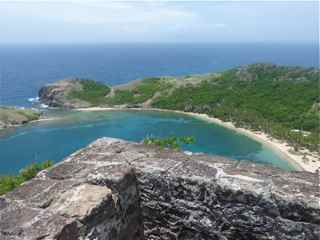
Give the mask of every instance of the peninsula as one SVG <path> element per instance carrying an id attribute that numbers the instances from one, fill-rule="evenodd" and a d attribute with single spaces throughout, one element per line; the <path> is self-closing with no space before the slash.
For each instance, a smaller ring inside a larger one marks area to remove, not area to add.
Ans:
<path id="1" fill-rule="evenodd" d="M 0 129 L 2 128 L 6 128 L 13 127 L 28 123 L 29 122 L 37 120 L 40 118 L 40 113 L 34 110 L 30 109 L 25 109 L 9 107 L 0 107 Z"/>
<path id="2" fill-rule="evenodd" d="M 70 108 L 90 110 L 100 110 L 126 108 L 130 108 L 146 110 L 151 109 L 177 111 L 187 113 L 207 119 L 242 132 L 263 142 L 268 143 L 274 148 L 284 154 L 287 159 L 292 160 L 301 169 L 309 171 L 316 171 L 320 166 L 319 157 L 319 117 L 320 101 L 318 91 L 319 69 L 281 66 L 270 64 L 253 64 L 235 68 L 221 72 L 202 75 L 195 75 L 179 77 L 154 77 L 130 82 L 126 84 L 111 87 L 93 80 L 81 79 L 75 79 L 63 80 L 43 87 L 39 92 L 40 101 L 52 107 Z"/>

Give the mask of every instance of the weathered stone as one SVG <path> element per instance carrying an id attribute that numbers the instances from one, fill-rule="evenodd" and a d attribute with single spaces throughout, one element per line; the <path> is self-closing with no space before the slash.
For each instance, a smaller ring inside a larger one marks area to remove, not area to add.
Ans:
<path id="1" fill-rule="evenodd" d="M 60 181 L 49 179 L 41 179 L 37 178 L 32 180 L 25 183 L 18 188 L 11 192 L 6 195 L 6 199 L 14 200 L 18 202 L 23 202 L 23 203 L 33 207 L 44 208 L 48 207 L 54 199 L 55 199 L 65 191 L 78 185 L 80 183 L 73 180 Z"/>
<path id="2" fill-rule="evenodd" d="M 87 184 L 82 184 L 63 193 L 56 201 L 51 204 L 49 208 L 52 212 L 57 213 L 64 216 L 72 217 L 76 217 L 81 220 L 88 215 L 90 215 L 92 211 L 96 208 L 100 206 L 108 198 L 112 198 L 112 194 L 111 190 L 105 187 Z"/>
<path id="3" fill-rule="evenodd" d="M 62 216 L 53 214 L 49 212 L 42 209 L 38 209 L 29 207 L 12 201 L 8 207 L 0 211 L 0 235 L 6 236 L 9 239 L 52 239 L 56 236 L 65 228 L 69 225 L 72 220 L 71 219 L 67 219 Z"/>
<path id="4" fill-rule="evenodd" d="M 164 239 L 198 240 L 219 239 L 227 240 L 240 239 L 263 239 L 267 240 L 282 239 L 293 239 L 318 240 L 320 232 L 320 196 L 317 175 L 312 173 L 298 172 L 287 172 L 274 168 L 248 162 L 236 162 L 218 156 L 196 155 L 187 155 L 181 152 L 158 149 L 160 148 L 114 139 L 104 138 L 73 154 L 57 165 L 40 173 L 36 178 L 0 198 L 0 239 L 9 240 L 57 239 L 62 240 L 85 239 L 113 239 L 117 240 Z"/>

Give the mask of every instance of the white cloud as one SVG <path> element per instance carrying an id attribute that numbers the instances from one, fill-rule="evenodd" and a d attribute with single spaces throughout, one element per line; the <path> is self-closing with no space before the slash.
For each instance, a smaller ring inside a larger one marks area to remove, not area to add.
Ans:
<path id="1" fill-rule="evenodd" d="M 0 12 L 18 16 L 33 17 L 55 21 L 62 21 L 71 23 L 90 24 L 121 23 L 128 22 L 133 23 L 145 23 L 149 24 L 183 20 L 188 21 L 188 19 L 192 20 L 196 17 L 193 13 L 172 8 L 160 3 L 137 3 L 111 2 L 107 3 L 93 2 L 80 2 L 76 3 L 46 3 L 36 4 L 22 3 L 18 4 L 10 3 L 5 3 L 1 5 Z"/>
<path id="2" fill-rule="evenodd" d="M 281 2 L 281 4 L 251 2 L 217 2 L 203 1 L 199 2 L 179 1 L 172 2 L 151 0 L 147 1 L 123 1 L 119 0 L 106 2 L 106 0 L 32 0 L 21 0 L 17 4 L 16 0 L 6 1 L 0 0 L 0 30 L 1 34 L 0 41 L 13 42 L 29 42 L 33 41 L 46 42 L 90 42 L 123 41 L 213 41 L 249 41 L 299 39 L 313 39 L 316 26 L 313 22 L 317 14 L 310 6 L 306 8 L 301 2 L 295 6 L 289 2 Z"/>
<path id="3" fill-rule="evenodd" d="M 84 38 L 87 38 L 86 33 L 95 35 L 102 37 L 103 33 L 92 33 L 93 29 L 103 32 L 105 36 L 116 36 L 123 37 L 123 34 L 128 33 L 135 42 L 137 35 L 146 34 L 148 37 L 160 39 L 162 34 L 168 33 L 169 34 L 180 29 L 188 28 L 201 25 L 202 18 L 193 12 L 188 10 L 171 6 L 165 3 L 157 2 L 140 3 L 140 2 L 131 3 L 127 2 L 82 2 L 74 3 L 42 3 L 38 4 L 20 3 L 19 4 L 5 3 L 1 4 L 0 13 L 0 20 L 5 19 L 10 23 L 12 28 L 19 28 L 25 26 L 34 30 L 39 29 L 43 36 L 46 35 L 48 30 L 43 29 L 44 25 L 62 26 L 60 28 L 74 28 L 71 32 L 78 28 L 83 32 Z"/>
<path id="4" fill-rule="evenodd" d="M 211 25 L 216 28 L 225 28 L 229 25 L 221 23 L 218 23 Z"/>

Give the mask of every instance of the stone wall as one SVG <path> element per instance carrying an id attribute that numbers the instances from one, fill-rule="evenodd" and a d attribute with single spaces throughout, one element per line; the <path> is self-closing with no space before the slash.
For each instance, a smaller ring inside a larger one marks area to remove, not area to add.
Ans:
<path id="1" fill-rule="evenodd" d="M 313 173 L 301 172 L 286 172 L 273 168 L 246 162 L 238 162 L 219 157 L 203 155 L 189 155 L 182 153 L 115 139 L 105 138 L 98 140 L 86 148 L 77 152 L 48 170 L 42 172 L 34 179 L 26 183 L 14 191 L 5 195 L 0 198 L 0 240 L 10 240 L 57 239 L 61 240 L 88 239 L 140 240 L 173 239 L 281 239 L 319 239 L 320 233 L 319 176 Z"/>

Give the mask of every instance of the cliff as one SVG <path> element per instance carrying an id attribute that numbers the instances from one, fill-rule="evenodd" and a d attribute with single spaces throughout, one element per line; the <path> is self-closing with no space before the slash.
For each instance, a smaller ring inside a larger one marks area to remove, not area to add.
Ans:
<path id="1" fill-rule="evenodd" d="M 238 239 L 297 239 L 314 240 L 319 239 L 320 210 L 319 175 L 306 172 L 286 172 L 265 166 L 233 161 L 223 158 L 204 155 L 187 155 L 183 153 L 116 139 L 103 138 L 80 150 L 56 165 L 38 174 L 36 178 L 0 198 L 0 239 L 5 240 L 57 239 L 61 240 L 86 239 L 126 239 L 130 240 L 147 239 L 153 240 L 160 239 L 221 239 L 225 240 Z"/>
<path id="2" fill-rule="evenodd" d="M 92 80 L 82 79 L 68 79 L 64 80 L 61 80 L 43 87 L 39 91 L 39 97 L 40 101 L 52 107 L 75 108 L 83 108 L 90 107 L 103 104 L 106 96 L 110 91 L 109 87 L 103 84 L 96 82 Z"/>
<path id="3" fill-rule="evenodd" d="M 40 113 L 30 109 L 22 109 L 7 107 L 0 107 L 0 129 L 3 128 L 13 127 L 27 123 L 31 121 L 38 120 L 40 117 Z"/>

